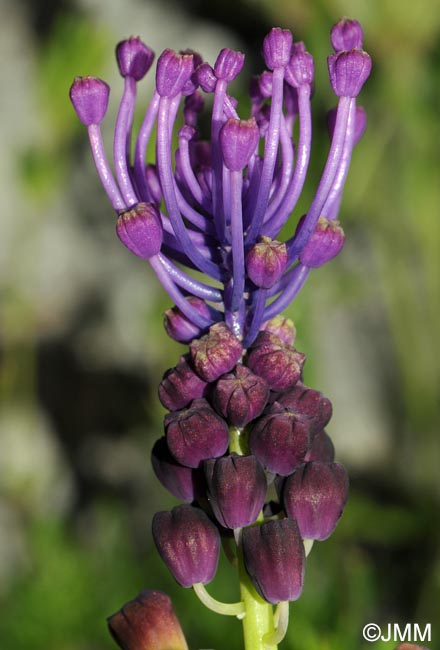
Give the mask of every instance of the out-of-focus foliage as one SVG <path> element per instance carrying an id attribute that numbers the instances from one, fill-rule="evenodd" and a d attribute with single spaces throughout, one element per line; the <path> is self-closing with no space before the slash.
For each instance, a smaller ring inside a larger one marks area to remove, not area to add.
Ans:
<path id="1" fill-rule="evenodd" d="M 85 134 L 67 101 L 68 89 L 74 75 L 97 74 L 116 82 L 104 134 L 108 146 L 121 85 L 113 71 L 113 44 L 133 32 L 158 47 L 233 46 L 245 50 L 252 65 L 262 65 L 254 46 L 272 25 L 289 26 L 315 56 L 316 68 L 313 163 L 302 206 L 306 210 L 326 154 L 325 110 L 334 104 L 327 80 L 325 57 L 329 51 L 329 27 L 342 15 L 359 18 L 365 29 L 365 47 L 373 57 L 374 71 L 360 98 L 368 112 L 370 126 L 355 151 L 340 216 L 348 238 L 343 254 L 327 268 L 316 272 L 290 311 L 298 327 L 300 349 L 308 353 L 307 380 L 330 396 L 336 412 L 330 432 L 352 477 L 350 503 L 333 538 L 315 546 L 309 558 L 304 596 L 291 607 L 292 624 L 283 648 L 291 650 L 390 649 L 394 643 L 363 644 L 361 633 L 365 622 L 433 623 L 433 649 L 439 646 L 435 622 L 439 598 L 439 371 L 437 334 L 440 329 L 440 227 L 437 215 L 440 204 L 440 88 L 440 9 L 438 0 L 349 2 L 345 0 L 247 0 L 169 3 L 116 0 L 80 0 L 66 3 L 5 3 L 5 19 L 0 26 L 0 41 L 8 53 L 7 86 L 0 129 L 8 146 L 0 180 L 4 202 L 0 267 L 0 644 L 2 650 L 96 650 L 115 647 L 105 628 L 105 618 L 144 587 L 163 589 L 171 595 L 191 648 L 241 648 L 240 624 L 205 611 L 191 592 L 177 587 L 158 559 L 149 530 L 152 513 L 175 504 L 151 475 L 148 452 L 161 431 L 163 413 L 154 392 L 163 371 L 176 362 L 182 348 L 166 339 L 160 316 L 169 303 L 144 265 L 121 249 L 114 238 L 111 212 L 92 167 Z M 218 598 L 233 601 L 237 595 L 233 571 L 224 564 L 210 590 Z"/>

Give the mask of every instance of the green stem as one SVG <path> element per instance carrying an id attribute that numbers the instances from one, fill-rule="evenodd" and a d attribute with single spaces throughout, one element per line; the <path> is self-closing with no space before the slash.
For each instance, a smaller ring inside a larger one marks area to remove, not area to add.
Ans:
<path id="1" fill-rule="evenodd" d="M 242 555 L 240 552 L 239 559 L 239 570 L 241 599 L 244 605 L 245 611 L 245 615 L 242 620 L 244 637 L 244 646 L 245 650 L 277 650 L 277 645 L 266 645 L 263 637 L 270 638 L 275 632 L 272 606 L 261 598 L 253 586 L 244 566 Z"/>

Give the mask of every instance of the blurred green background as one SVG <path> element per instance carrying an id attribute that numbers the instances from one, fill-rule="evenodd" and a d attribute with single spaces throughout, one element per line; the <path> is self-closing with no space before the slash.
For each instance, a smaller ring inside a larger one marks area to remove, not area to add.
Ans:
<path id="1" fill-rule="evenodd" d="M 361 632 L 365 623 L 432 623 L 432 648 L 440 648 L 439 445 L 440 185 L 440 5 L 438 0 L 210 0 L 156 0 L 1 0 L 0 33 L 2 96 L 0 104 L 2 212 L 0 246 L 0 645 L 3 650 L 104 650 L 113 648 L 104 620 L 143 588 L 161 588 L 172 596 L 191 648 L 241 649 L 241 625 L 205 611 L 191 592 L 178 588 L 159 560 L 150 537 L 152 513 L 175 504 L 153 477 L 149 462 L 150 447 L 161 434 L 163 412 L 155 392 L 164 370 L 175 364 L 182 349 L 165 337 L 160 316 L 169 303 L 147 266 L 122 249 L 114 236 L 113 214 L 92 166 L 85 129 L 79 124 L 68 101 L 68 89 L 74 75 L 99 74 L 112 84 L 111 106 L 103 130 L 109 148 L 121 85 L 113 58 L 114 43 L 132 34 L 139 35 L 158 53 L 165 47 L 197 49 L 212 63 L 221 47 L 241 48 L 248 58 L 242 86 L 233 90 L 243 102 L 249 76 L 262 70 L 261 40 L 273 24 L 290 28 L 314 55 L 316 67 L 313 162 L 303 204 L 312 197 L 328 147 L 324 113 L 335 104 L 325 75 L 331 25 L 344 15 L 358 18 L 364 26 L 366 48 L 374 59 L 374 71 L 360 98 L 370 117 L 367 132 L 355 151 L 341 212 L 347 238 L 342 256 L 314 274 L 289 312 L 299 331 L 298 348 L 308 354 L 306 381 L 332 398 L 335 413 L 329 431 L 351 476 L 351 497 L 342 521 L 330 541 L 316 545 L 309 559 L 304 596 L 291 607 L 292 626 L 281 648 L 292 650 L 326 650 L 391 649 L 395 643 L 363 643 Z M 216 597 L 232 600 L 238 595 L 231 570 L 224 564 L 210 590 Z M 138 119 L 151 92 L 153 74 L 140 91 Z"/>

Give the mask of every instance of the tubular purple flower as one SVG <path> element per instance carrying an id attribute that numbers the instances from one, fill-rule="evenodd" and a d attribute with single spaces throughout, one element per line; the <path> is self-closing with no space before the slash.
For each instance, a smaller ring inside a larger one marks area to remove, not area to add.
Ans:
<path id="1" fill-rule="evenodd" d="M 156 87 L 158 94 L 162 97 L 172 98 L 177 96 L 182 90 L 186 83 L 190 78 L 194 71 L 193 54 L 181 55 L 170 49 L 166 49 L 160 56 L 157 63 L 156 76 Z"/>
<path id="2" fill-rule="evenodd" d="M 133 600 L 125 604 L 122 609 L 107 619 L 108 626 L 112 637 L 122 650 L 177 650 L 189 650 L 178 620 L 174 612 L 170 598 L 162 592 L 151 590 L 144 590 Z"/>
<path id="3" fill-rule="evenodd" d="M 232 425 L 236 427 L 243 427 L 251 421 L 258 417 L 262 412 L 267 403 L 269 396 L 269 388 L 265 380 L 252 372 L 250 369 L 241 364 L 237 364 L 232 373 L 223 374 L 215 385 L 212 396 L 212 402 L 217 411 Z"/>
<path id="4" fill-rule="evenodd" d="M 272 240 L 268 237 L 262 236 L 258 242 L 250 249 L 246 257 L 246 266 L 249 277 L 256 286 L 261 288 L 268 289 L 274 286 L 281 277 L 286 269 L 288 258 L 286 245 L 276 240 Z"/>
<path id="5" fill-rule="evenodd" d="M 313 83 L 314 73 L 314 63 L 312 55 L 306 51 L 303 43 L 296 43 L 285 71 L 285 79 L 288 84 L 294 88 L 297 88 L 304 85 L 310 85 Z"/>
<path id="6" fill-rule="evenodd" d="M 133 253 L 137 256 L 143 259 L 149 259 L 158 254 L 162 246 L 163 234 L 162 224 L 159 211 L 152 203 L 139 203 L 133 208 L 121 214 L 118 218 L 116 228 L 117 235 L 121 242 Z"/>
<path id="7" fill-rule="evenodd" d="M 316 432 L 313 436 L 313 441 L 311 447 L 304 458 L 305 462 L 317 461 L 327 463 L 332 463 L 335 459 L 335 449 L 332 441 L 329 435 L 322 429 L 322 430 Z"/>
<path id="8" fill-rule="evenodd" d="M 205 461 L 204 468 L 207 484 L 208 498 L 217 521 L 225 528 L 235 529 L 250 525 L 255 522 L 264 504 L 267 486 L 265 471 L 254 456 L 240 456 L 233 454 L 216 460 Z"/>
<path id="9" fill-rule="evenodd" d="M 122 41 L 116 46 L 116 57 L 120 73 L 122 77 L 130 76 L 136 81 L 140 81 L 147 73 L 151 67 L 154 59 L 154 52 L 148 46 L 143 43 L 139 37 L 132 37 Z"/>
<path id="10" fill-rule="evenodd" d="M 204 477 L 201 469 L 186 467 L 177 462 L 171 454 L 168 448 L 165 437 L 161 437 L 154 445 L 151 454 L 151 463 L 156 476 L 162 485 L 174 496 L 182 501 L 190 503 L 204 494 Z"/>
<path id="11" fill-rule="evenodd" d="M 174 307 L 165 311 L 164 318 L 164 326 L 167 333 L 171 338 L 179 342 L 188 343 L 197 338 L 203 333 L 203 329 L 191 320 L 177 307 Z M 208 320 L 210 317 L 210 311 L 205 301 L 193 296 L 189 296 L 186 300 L 196 312 Z"/>
<path id="12" fill-rule="evenodd" d="M 325 427 L 331 419 L 332 413 L 332 405 L 329 399 L 320 392 L 306 386 L 299 380 L 294 387 L 277 397 L 277 401 L 283 408 L 313 419 L 317 430 Z"/>
<path id="13" fill-rule="evenodd" d="M 323 265 L 338 255 L 342 249 L 345 239 L 344 231 L 340 226 L 338 221 L 334 220 L 330 221 L 320 216 L 314 232 L 301 252 L 299 258 L 301 263 L 310 268 L 317 268 Z"/>
<path id="14" fill-rule="evenodd" d="M 360 92 L 363 85 L 370 74 L 372 65 L 370 56 L 365 52 L 356 48 L 349 51 L 343 51 L 328 57 L 328 67 L 330 80 L 333 90 L 337 96 L 355 98 Z"/>
<path id="15" fill-rule="evenodd" d="M 89 77 L 76 77 L 70 89 L 70 99 L 80 121 L 87 126 L 100 124 L 104 118 L 108 107 L 110 88 L 103 80 L 95 77 L 87 76 Z"/>
<path id="16" fill-rule="evenodd" d="M 362 49 L 363 45 L 363 31 L 359 21 L 343 18 L 331 28 L 331 43 L 336 53 L 344 50 L 347 51 L 355 48 Z"/>
<path id="17" fill-rule="evenodd" d="M 251 452 L 268 471 L 284 476 L 290 475 L 303 460 L 311 445 L 313 423 L 311 419 L 293 412 L 280 410 L 279 412 L 270 413 L 259 418 L 253 426 L 249 435 L 249 447 Z"/>
<path id="18" fill-rule="evenodd" d="M 223 48 L 219 54 L 214 65 L 214 72 L 217 78 L 230 83 L 240 73 L 243 67 L 245 57 L 243 53 L 226 48 Z"/>
<path id="19" fill-rule="evenodd" d="M 229 119 L 223 126 L 219 135 L 221 148 L 225 165 L 230 171 L 241 171 L 248 163 L 251 157 L 255 153 L 259 140 L 259 131 L 254 117 L 247 120 L 243 120 Z"/>
<path id="20" fill-rule="evenodd" d="M 220 546 L 220 536 L 216 527 L 202 510 L 185 504 L 176 507 L 169 511 L 164 511 L 156 513 L 153 518 L 152 528 L 153 538 L 160 555 L 175 579 L 183 587 L 190 587 L 196 583 L 208 584 L 214 578 L 217 568 Z"/>
<path id="21" fill-rule="evenodd" d="M 199 375 L 203 379 L 208 382 L 213 382 L 222 375 L 232 370 L 242 356 L 243 350 L 240 342 L 224 323 L 217 323 L 209 329 L 209 333 L 199 339 L 194 340 L 190 345 L 190 352 L 192 361 L 194 368 Z"/>
<path id="22" fill-rule="evenodd" d="M 284 506 L 288 516 L 296 519 L 303 539 L 313 539 L 322 541 L 328 538 L 334 530 L 342 514 L 348 496 L 348 476 L 343 466 L 337 463 L 326 463 L 314 461 L 305 464 L 298 468 L 286 481 L 283 492 Z"/>
<path id="23" fill-rule="evenodd" d="M 292 33 L 288 30 L 284 30 L 280 28 L 274 28 L 265 36 L 263 43 L 263 56 L 266 66 L 271 70 L 281 67 L 285 67 L 288 63 L 290 58 L 293 40 Z"/>
<path id="24" fill-rule="evenodd" d="M 194 400 L 188 408 L 167 414 L 164 420 L 167 444 L 172 456 L 181 464 L 188 467 L 197 468 L 203 460 L 220 457 L 227 451 L 229 440 L 229 431 L 226 423 L 212 408 L 204 398 Z"/>
<path id="25" fill-rule="evenodd" d="M 181 357 L 176 367 L 170 369 L 165 373 L 158 390 L 159 398 L 163 406 L 171 411 L 182 409 L 195 399 L 198 399 L 205 396 L 209 385 L 197 375 L 190 364 L 189 359 L 189 354 Z"/>
<path id="26" fill-rule="evenodd" d="M 263 599 L 273 604 L 284 601 L 293 601 L 298 599 L 302 592 L 305 570 L 305 555 L 304 546 L 296 522 L 292 519 L 286 519 L 266 522 L 259 526 L 245 528 L 242 533 L 243 555 L 246 569 L 256 589 Z"/>
<path id="27" fill-rule="evenodd" d="M 282 315 L 278 315 L 262 324 L 261 330 L 266 331 L 276 336 L 282 340 L 285 345 L 292 346 L 295 341 L 296 335 L 296 329 L 292 320 Z"/>
<path id="28" fill-rule="evenodd" d="M 300 378 L 303 366 L 305 362 L 305 355 L 284 344 L 284 342 L 276 336 L 266 331 L 260 332 L 250 349 L 246 362 L 248 366 L 252 369 L 254 373 L 264 378 L 272 390 L 282 392 L 292 387 Z"/>

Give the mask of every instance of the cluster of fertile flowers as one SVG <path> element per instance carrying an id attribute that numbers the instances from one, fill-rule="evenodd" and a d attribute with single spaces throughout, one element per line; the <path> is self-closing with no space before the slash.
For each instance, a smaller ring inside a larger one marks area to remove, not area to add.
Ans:
<path id="1" fill-rule="evenodd" d="M 227 90 L 244 65 L 243 53 L 222 49 L 213 67 L 194 52 L 165 50 L 157 60 L 156 87 L 131 152 L 132 128 L 137 84 L 150 69 L 155 55 L 139 38 L 131 38 L 117 45 L 117 62 L 125 83 L 114 134 L 114 176 L 105 153 L 100 128 L 108 106 L 109 88 L 104 81 L 91 77 L 75 79 L 69 96 L 80 119 L 87 127 L 94 158 L 102 183 L 117 214 L 116 235 L 131 252 L 149 262 L 175 305 L 164 315 L 167 334 L 190 347 L 174 368 L 167 371 L 159 387 L 159 398 L 169 412 L 165 418 L 165 434 L 153 447 L 152 462 L 156 474 L 167 490 L 186 503 L 154 516 L 153 536 L 160 554 L 180 585 L 194 586 L 202 599 L 208 600 L 201 586 L 211 581 L 216 572 L 221 539 L 233 536 L 238 556 L 258 595 L 271 604 L 298 599 L 303 586 L 306 552 L 312 540 L 324 540 L 333 532 L 346 501 L 348 480 L 344 468 L 334 461 L 334 449 L 325 428 L 331 416 L 330 400 L 302 383 L 305 356 L 294 348 L 295 328 L 280 312 L 295 298 L 313 268 L 320 267 L 341 252 L 345 234 L 336 219 L 353 148 L 365 130 L 366 116 L 355 100 L 371 70 L 370 56 L 362 50 L 362 30 L 358 22 L 344 19 L 334 26 L 330 37 L 335 52 L 327 58 L 330 81 L 339 103 L 329 115 L 331 145 L 319 185 L 306 214 L 302 216 L 286 241 L 276 239 L 298 202 L 306 177 L 311 149 L 311 98 L 314 74 L 314 61 L 302 42 L 294 42 L 290 31 L 274 27 L 263 41 L 263 56 L 267 69 L 250 82 L 251 115 L 241 120 L 236 101 Z M 206 95 L 212 95 L 210 141 L 203 140 L 198 125 Z M 146 160 L 147 147 L 156 125 L 155 165 Z M 241 602 L 233 612 L 246 616 Z M 206 276 L 204 282 L 192 273 L 195 269 Z"/>

